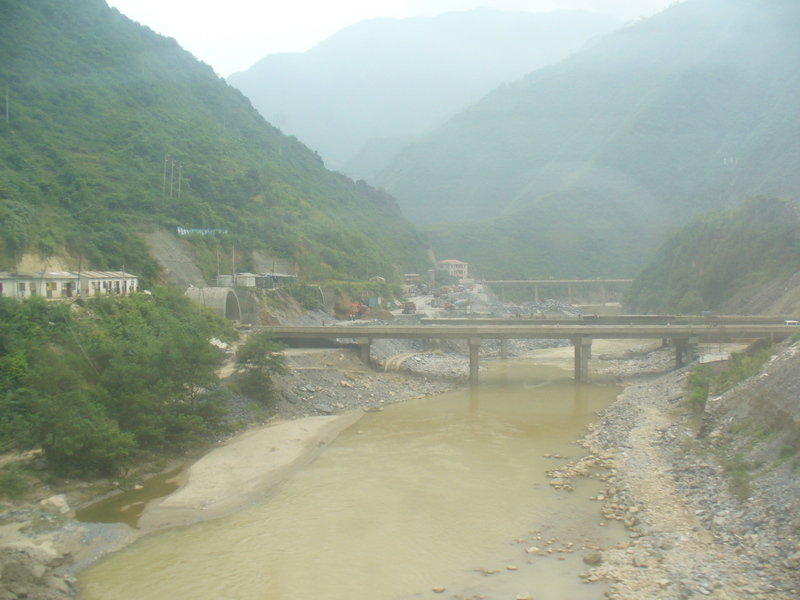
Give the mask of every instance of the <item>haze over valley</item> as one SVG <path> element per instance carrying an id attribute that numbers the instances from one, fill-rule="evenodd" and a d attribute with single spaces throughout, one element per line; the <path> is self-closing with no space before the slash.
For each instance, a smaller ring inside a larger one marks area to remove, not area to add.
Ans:
<path id="1" fill-rule="evenodd" d="M 580 11 L 559 11 L 547 13 L 509 12 L 483 8 L 437 16 L 400 19 L 373 19 L 349 26 L 305 52 L 268 55 L 245 71 L 232 74 L 226 80 L 247 95 L 264 118 L 320 153 L 328 167 L 357 179 L 371 179 L 405 145 L 428 132 L 496 87 L 516 80 L 540 67 L 558 62 L 622 24 L 608 15 Z"/>
<path id="2" fill-rule="evenodd" d="M 103 0 L 0 0 L 0 598 L 36 600 L 291 599 L 504 598 L 791 600 L 800 592 L 800 188 L 800 4 L 794 0 L 562 0 L 495 0 L 483 8 L 471 0 L 257 4 L 196 2 L 176 20 L 210 48 L 238 18 L 243 40 L 260 21 L 266 39 L 282 16 L 306 8 L 306 27 L 325 30 L 304 47 L 276 53 L 270 38 L 257 62 L 223 80 L 223 62 L 201 62 L 157 20 L 139 23 Z M 173 15 L 185 0 L 156 0 L 156 15 Z M 323 20 L 347 24 L 331 35 Z"/>

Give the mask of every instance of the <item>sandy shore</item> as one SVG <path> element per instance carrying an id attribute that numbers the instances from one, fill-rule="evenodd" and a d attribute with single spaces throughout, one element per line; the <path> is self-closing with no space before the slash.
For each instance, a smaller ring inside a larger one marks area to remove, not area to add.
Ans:
<path id="1" fill-rule="evenodd" d="M 204 456 L 182 474 L 182 485 L 177 491 L 148 505 L 139 520 L 139 529 L 145 533 L 164 527 L 181 526 L 228 515 L 261 499 L 270 488 L 296 470 L 308 464 L 342 431 L 360 419 L 364 411 L 353 411 L 342 415 L 310 417 L 254 429 L 233 438 Z"/>

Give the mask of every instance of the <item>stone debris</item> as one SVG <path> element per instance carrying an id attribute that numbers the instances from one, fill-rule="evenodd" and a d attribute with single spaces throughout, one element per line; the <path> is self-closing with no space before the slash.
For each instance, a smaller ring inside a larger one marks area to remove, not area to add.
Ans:
<path id="1" fill-rule="evenodd" d="M 796 510 L 800 502 L 796 476 L 772 477 L 769 470 L 753 483 L 752 495 L 745 501 L 735 495 L 726 469 L 709 449 L 729 435 L 727 444 L 736 443 L 727 431 L 713 428 L 723 414 L 728 424 L 740 417 L 731 409 L 720 408 L 733 401 L 725 395 L 713 402 L 704 416 L 699 434 L 691 413 L 680 405 L 689 368 L 685 368 L 628 387 L 617 401 L 600 414 L 600 420 L 579 443 L 590 452 L 589 456 L 549 472 L 552 478 L 591 477 L 604 481 L 607 487 L 593 499 L 602 503 L 601 513 L 605 519 L 621 521 L 630 532 L 630 543 L 603 550 L 601 562 L 579 576 L 586 583 L 604 580 L 612 585 L 606 597 L 618 600 L 640 598 L 667 600 L 705 597 L 721 599 L 757 598 L 764 600 L 796 598 L 800 592 L 800 522 Z M 781 356 L 792 353 L 786 349 L 770 368 L 780 369 Z M 710 425 L 705 443 L 701 432 Z"/>

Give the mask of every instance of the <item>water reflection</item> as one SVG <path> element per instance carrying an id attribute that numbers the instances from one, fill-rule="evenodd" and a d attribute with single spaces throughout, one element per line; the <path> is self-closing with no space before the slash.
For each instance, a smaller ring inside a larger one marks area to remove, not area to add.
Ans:
<path id="1" fill-rule="evenodd" d="M 179 488 L 177 478 L 185 467 L 181 466 L 168 472 L 158 475 L 147 480 L 141 488 L 123 492 L 76 511 L 76 519 L 84 522 L 107 523 L 121 522 L 135 528 L 139 518 L 147 502 L 167 495 Z"/>

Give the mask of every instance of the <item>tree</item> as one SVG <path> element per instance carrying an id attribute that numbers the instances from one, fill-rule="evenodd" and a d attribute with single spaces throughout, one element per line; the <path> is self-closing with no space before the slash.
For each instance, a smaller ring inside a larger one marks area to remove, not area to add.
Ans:
<path id="1" fill-rule="evenodd" d="M 272 376 L 276 374 L 284 374 L 286 370 L 284 356 L 280 354 L 284 347 L 282 344 L 274 341 L 268 332 L 260 332 L 251 336 L 247 342 L 239 348 L 236 359 L 236 365 L 240 370 L 236 379 L 242 393 L 253 399 L 266 404 L 273 400 L 275 391 Z"/>

